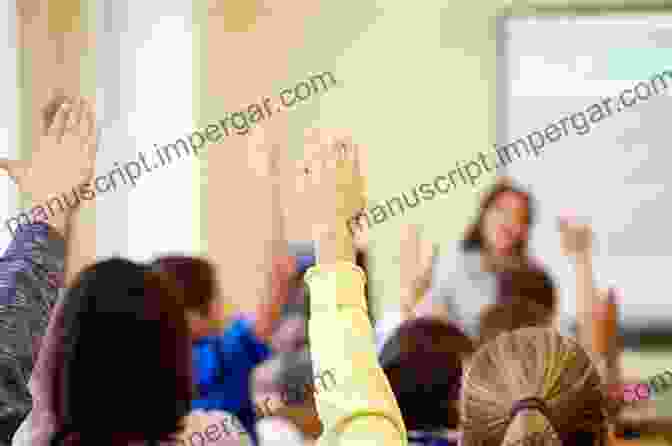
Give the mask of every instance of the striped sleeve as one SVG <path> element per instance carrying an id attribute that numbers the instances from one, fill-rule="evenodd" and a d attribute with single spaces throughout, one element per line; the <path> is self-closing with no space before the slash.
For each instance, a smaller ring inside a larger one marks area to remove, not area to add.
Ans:
<path id="1" fill-rule="evenodd" d="M 31 400 L 27 385 L 37 354 L 42 336 L 48 324 L 50 312 L 58 296 L 64 263 L 65 241 L 45 223 L 23 225 L 0 260 L 0 444 L 10 438 L 31 406 Z"/>

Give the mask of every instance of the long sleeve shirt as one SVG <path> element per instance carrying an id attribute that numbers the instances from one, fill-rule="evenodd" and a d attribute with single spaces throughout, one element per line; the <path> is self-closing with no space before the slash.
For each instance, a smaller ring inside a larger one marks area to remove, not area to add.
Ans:
<path id="1" fill-rule="evenodd" d="M 216 410 L 229 412 L 236 415 L 256 445 L 257 441 L 255 426 L 257 415 L 251 396 L 250 377 L 254 368 L 270 357 L 272 353 L 269 347 L 254 334 L 253 323 L 247 318 L 237 317 L 221 335 L 204 337 L 193 344 L 193 365 L 199 397 L 192 401 L 192 410 Z"/>
<path id="2" fill-rule="evenodd" d="M 401 413 L 391 388 L 378 362 L 372 326 L 368 318 L 364 289 L 366 277 L 363 271 L 354 264 L 344 262 L 333 265 L 318 265 L 308 271 L 305 278 L 311 293 L 311 318 L 309 326 L 309 336 L 314 364 L 317 371 L 329 370 L 333 373 L 336 383 L 327 389 L 315 393 L 316 407 L 324 428 L 323 433 L 318 442 L 319 446 L 344 446 L 367 445 L 407 446 L 407 435 Z"/>
<path id="3" fill-rule="evenodd" d="M 28 388 L 28 381 L 34 365 L 42 338 L 46 329 L 51 311 L 58 297 L 61 284 L 64 265 L 65 240 L 45 223 L 26 224 L 18 231 L 4 254 L 0 259 L 0 446 L 9 445 L 12 436 L 25 416 L 31 409 L 31 397 Z"/>

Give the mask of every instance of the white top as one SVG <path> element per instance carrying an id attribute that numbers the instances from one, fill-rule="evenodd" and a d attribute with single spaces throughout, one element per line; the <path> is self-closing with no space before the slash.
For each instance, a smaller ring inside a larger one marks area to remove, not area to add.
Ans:
<path id="1" fill-rule="evenodd" d="M 440 304 L 446 307 L 451 318 L 469 337 L 478 338 L 480 330 L 480 314 L 483 307 L 497 302 L 497 278 L 495 273 L 481 270 L 481 255 L 479 251 L 464 251 L 460 248 L 456 248 L 452 252 L 457 254 L 439 256 L 436 261 L 433 270 L 432 282 L 429 290 L 416 309 L 416 313 L 420 316 L 428 313 L 433 304 Z M 557 318 L 557 328 L 563 336 L 575 337 L 574 324 L 573 318 L 565 314 L 560 314 Z"/>

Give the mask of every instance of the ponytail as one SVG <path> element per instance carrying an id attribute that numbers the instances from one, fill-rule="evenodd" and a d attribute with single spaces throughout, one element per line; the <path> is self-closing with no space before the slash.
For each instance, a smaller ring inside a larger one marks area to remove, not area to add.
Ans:
<path id="1" fill-rule="evenodd" d="M 533 446 L 548 445 L 561 446 L 559 438 L 549 418 L 550 413 L 546 404 L 543 400 L 536 398 L 530 398 L 517 401 L 513 406 L 511 413 L 511 421 L 506 431 L 502 445 L 505 446 Z"/>
<path id="2" fill-rule="evenodd" d="M 605 444 L 607 423 L 604 400 L 599 376 L 589 356 L 574 339 L 563 337 L 552 329 L 531 327 L 503 333 L 480 348 L 473 357 L 463 380 L 461 404 L 461 425 L 463 433 L 463 446 L 499 446 L 581 444 L 596 446 Z"/>

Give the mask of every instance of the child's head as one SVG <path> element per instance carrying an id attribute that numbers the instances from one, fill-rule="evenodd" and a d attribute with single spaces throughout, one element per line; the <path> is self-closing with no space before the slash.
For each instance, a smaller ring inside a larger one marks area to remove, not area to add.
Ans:
<path id="1" fill-rule="evenodd" d="M 510 271 L 498 273 L 499 285 L 497 303 L 506 303 L 509 299 L 514 298 L 523 297 L 530 301 L 534 302 L 545 307 L 550 311 L 555 311 L 557 305 L 556 286 L 553 280 L 544 270 L 533 265 L 529 265 L 526 267 Z"/>
<path id="2" fill-rule="evenodd" d="M 496 303 L 483 308 L 480 313 L 479 345 L 483 345 L 496 337 L 503 332 L 508 332 L 527 327 L 547 327 L 551 325 L 555 312 L 556 303 L 555 286 L 551 278 L 544 271 L 533 268 L 524 269 L 499 273 L 499 289 Z"/>
<path id="3" fill-rule="evenodd" d="M 175 278 L 184 296 L 184 306 L 188 317 L 192 338 L 198 338 L 209 335 L 224 324 L 227 318 L 226 306 L 218 298 L 218 289 L 215 269 L 213 265 L 206 260 L 201 258 L 175 255 L 161 257 L 152 262 L 152 267 L 156 270 L 169 274 Z"/>
<path id="4" fill-rule="evenodd" d="M 483 345 L 492 340 L 498 337 L 501 333 L 514 331 L 521 328 L 530 327 L 548 327 L 552 324 L 552 320 L 554 313 L 546 307 L 526 297 L 509 297 L 506 303 L 499 303 L 488 306 L 482 310 L 480 316 L 479 345 Z"/>
<path id="5" fill-rule="evenodd" d="M 61 365 L 52 378 L 52 412 L 59 425 L 53 440 L 55 444 L 75 434 L 80 435 L 82 445 L 97 437 L 130 441 L 163 440 L 181 430 L 184 417 L 188 414 L 193 396 L 191 341 L 187 322 L 181 305 L 183 297 L 173 278 L 150 270 L 145 266 L 121 259 L 109 259 L 83 269 L 63 300 L 61 344 L 58 348 Z M 141 394 L 146 404 L 130 403 Z"/>
<path id="6" fill-rule="evenodd" d="M 410 430 L 434 430 L 448 428 L 456 428 L 459 420 L 458 407 L 459 392 L 462 375 L 462 360 L 472 352 L 472 345 L 467 336 L 454 326 L 437 319 L 422 318 L 404 322 L 384 345 L 379 356 L 381 365 L 384 369 L 402 413 L 406 427 Z"/>
<path id="7" fill-rule="evenodd" d="M 601 388 L 599 375 L 586 352 L 572 339 L 560 336 L 555 330 L 546 328 L 524 328 L 516 331 L 504 333 L 481 348 L 474 356 L 464 378 L 461 402 L 461 415 L 464 446 L 478 445 L 484 446 L 514 445 L 537 436 L 538 441 L 534 444 L 581 445 L 597 446 L 606 444 L 606 425 L 605 402 Z"/>

